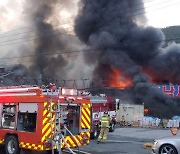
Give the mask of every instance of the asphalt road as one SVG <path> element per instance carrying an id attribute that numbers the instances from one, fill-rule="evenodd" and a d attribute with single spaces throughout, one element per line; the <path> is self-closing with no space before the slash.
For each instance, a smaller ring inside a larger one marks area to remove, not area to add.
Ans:
<path id="1" fill-rule="evenodd" d="M 108 136 L 108 139 L 106 144 L 101 143 L 99 144 L 98 145 L 96 140 L 92 140 L 91 142 L 88 146 L 82 147 L 80 149 L 89 153 L 94 154 L 149 154 L 151 153 L 151 149 L 144 149 L 144 143 L 149 142 L 149 140 L 142 140 L 135 138 L 128 137 L 124 137 L 119 135 L 112 135 L 111 132 Z"/>
<path id="2" fill-rule="evenodd" d="M 107 143 L 105 144 L 97 144 L 95 140 L 92 140 L 90 144 L 88 146 L 82 147 L 81 146 L 81 150 L 88 152 L 92 154 L 151 154 L 151 149 L 145 149 L 144 146 L 145 143 L 153 143 L 153 140 L 156 139 L 172 136 L 170 129 L 161 129 L 143 128 L 117 128 L 114 133 L 109 133 Z M 179 136 L 180 138 L 180 134 L 176 134 Z"/>
<path id="3" fill-rule="evenodd" d="M 91 140 L 90 144 L 87 146 L 81 147 L 80 150 L 85 152 L 87 152 L 83 154 L 151 154 L 151 149 L 144 149 L 144 143 L 151 142 L 155 139 L 172 136 L 172 135 L 169 129 L 160 129 L 142 128 L 116 128 L 115 132 L 111 133 L 108 134 L 108 139 L 106 144 L 100 143 L 102 144 L 97 144 L 96 140 Z M 41 154 L 43 153 L 31 152 L 26 152 L 22 151 L 21 154 Z M 5 154 L 4 149 L 2 146 L 0 149 L 0 154 Z M 180 138 L 180 133 L 178 134 L 177 134 Z"/>

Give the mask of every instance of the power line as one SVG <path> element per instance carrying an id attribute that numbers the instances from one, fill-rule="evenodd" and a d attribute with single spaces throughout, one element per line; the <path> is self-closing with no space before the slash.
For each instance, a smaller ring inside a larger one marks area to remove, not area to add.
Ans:
<path id="1" fill-rule="evenodd" d="M 82 52 L 95 51 L 105 49 L 103 48 L 93 48 L 95 49 L 90 49 L 76 50 L 67 52 L 63 52 L 62 54 L 62 52 L 50 53 L 41 53 L 40 55 L 50 56 L 51 55 L 59 55 L 68 54 Z M 10 57 L 6 58 L 0 58 L 1 60 L 6 59 L 14 59 L 23 58 L 27 58 L 37 56 L 37 54 L 33 54 L 35 55 L 30 55 L 18 57 L 14 57 L 8 58 Z"/>
<path id="2" fill-rule="evenodd" d="M 55 55 L 62 55 L 76 53 L 82 52 L 97 51 L 101 51 L 106 49 L 108 48 L 94 48 L 90 49 L 76 50 L 73 51 L 65 52 L 46 53 L 40 53 L 40 55 L 48 56 Z M 114 45 L 114 48 L 119 49 L 122 47 L 133 46 L 137 46 L 140 44 L 136 44 L 140 42 L 134 42 L 132 43 L 121 43 L 119 46 L 115 47 Z M 2 60 L 8 59 L 7 60 L 13 59 L 17 59 L 22 58 L 20 59 L 27 58 L 37 56 L 37 54 L 33 54 L 35 55 L 29 55 L 17 57 L 14 57 L 0 58 Z M 143 45 L 145 43 L 158 43 L 164 41 L 164 40 L 150 40 L 148 41 L 142 41 Z M 180 40 L 180 37 L 175 37 L 177 38 L 170 38 L 165 40 L 166 41 L 171 41 Z M 58 49 L 57 47 L 55 48 L 51 48 L 54 49 Z M 85 54 L 90 54 L 88 53 L 82 53 Z M 73 56 L 67 56 L 70 57 L 75 57 Z M 75 55 L 78 56 L 80 55 Z"/>
<path id="3" fill-rule="evenodd" d="M 23 28 L 17 28 L 17 29 L 10 30 L 0 34 L 0 35 L 4 35 L 4 33 L 7 33 L 12 31 L 18 31 L 18 30 L 22 30 L 22 29 L 34 29 L 33 31 L 35 30 L 36 31 L 34 28 L 35 27 L 27 26 L 27 27 L 23 27 Z M 147 0 L 147 1 L 133 5 L 135 6 L 141 5 L 146 3 L 148 3 L 153 1 L 155 1 L 155 0 Z M 72 17 L 64 18 L 60 20 L 64 20 L 65 19 L 66 20 L 66 19 L 72 19 Z M 55 25 L 55 27 L 60 25 L 59 24 L 58 25 Z M 18 35 L 18 34 L 23 34 L 23 33 L 19 33 L 17 34 Z M 28 32 L 32 32 L 32 31 L 28 31 Z M 6 37 L 6 36 L 3 36 L 3 37 Z M 1 39 L 2 37 L 0 37 Z M 7 36 L 8 37 L 9 35 Z M 157 1 L 157 0 L 156 0 Z M 53 26 L 54 27 L 54 26 Z M 11 36 L 11 35 L 10 35 Z M 14 36 L 14 35 L 13 36 Z"/>
<path id="4" fill-rule="evenodd" d="M 4 35 L 5 33 L 10 33 L 8 32 L 16 31 L 24 29 L 33 29 L 34 32 L 34 30 L 37 31 L 33 28 L 35 27 L 29 26 L 25 27 L 24 27 L 10 30 L 0 34 L 0 35 Z M 68 17 L 70 18 L 66 18 L 62 19 L 62 18 L 59 20 L 65 20 L 63 19 L 67 20 L 65 19 L 71 19 L 73 17 Z M 56 25 L 55 26 L 55 27 L 59 25 L 60 24 Z M 31 30 L 30 32 L 32 32 Z M 4 37 L 6 36 L 2 36 Z M 0 36 L 0 38 L 1 38 L 1 37 Z"/>
<path id="5" fill-rule="evenodd" d="M 38 30 L 33 30 L 29 31 L 21 33 L 14 34 L 6 36 L 4 36 L 0 37 L 1 38 L 9 37 L 19 35 L 26 34 L 30 32 L 38 32 Z M 53 26 L 54 27 L 52 28 L 57 27 L 71 23 L 73 23 L 72 20 L 71 22 L 67 22 L 67 23 L 60 24 Z M 45 32 L 49 30 L 44 30 Z M 63 29 L 65 29 L 64 27 Z M 10 41 L 11 41 L 11 40 L 10 39 Z M 0 43 L 1 43 L 1 42 L 0 41 Z"/>
<path id="6" fill-rule="evenodd" d="M 45 33 L 49 35 L 44 35 L 43 33 L 39 35 L 35 34 L 30 36 L 22 37 L 23 38 L 14 39 L 3 41 L 0 42 L 1 43 L 6 43 L 7 42 L 20 40 L 25 39 L 31 38 L 35 38 L 36 40 L 37 36 L 40 38 L 43 36 L 49 36 L 50 33 L 50 37 L 52 35 L 57 35 L 52 33 L 60 30 L 58 29 L 56 30 L 54 30 L 50 32 L 47 33 Z M 67 32 L 69 31 L 65 32 L 67 33 L 60 32 L 57 34 L 61 33 L 59 34 L 69 34 Z M 2 45 L 0 44 L 0 46 L 5 46 L 3 45 Z M 62 29 L 65 30 L 69 30 L 67 29 Z"/>
<path id="7" fill-rule="evenodd" d="M 16 44 L 27 42 L 32 41 L 34 41 L 34 39 L 37 39 L 41 38 L 43 36 L 38 37 L 36 33 L 34 36 L 30 36 L 17 39 L 13 39 L 5 41 L 0 42 L 1 43 L 7 43 L 5 42 L 20 40 L 28 38 L 33 38 L 33 39 L 24 41 L 16 42 L 8 44 L 3 44 L 1 45 L 0 43 L 0 46 L 4 46 Z M 134 16 L 139 15 L 143 13 L 140 13 L 138 14 L 131 15 Z M 57 34 L 54 35 L 65 34 L 67 33 L 65 33 L 59 33 Z M 51 33 L 56 31 L 58 30 L 53 30 L 55 31 L 49 32 Z M 141 5 L 139 4 L 141 3 L 137 4 L 135 5 Z M 145 12 L 142 14 L 146 13 L 148 12 Z M 140 8 L 143 9 L 145 8 Z M 133 10 L 136 11 L 138 10 Z M 15 35 L 10 35 L 13 36 Z M 167 2 L 166 0 L 165 2 Z M 144 4 L 143 2 L 142 4 Z M 160 2 L 159 4 L 161 4 Z"/>
<path id="8" fill-rule="evenodd" d="M 135 12 L 149 8 L 160 5 L 160 4 L 169 3 L 167 2 L 172 2 L 174 0 L 166 0 L 168 1 L 164 1 L 160 3 L 158 3 L 154 5 L 149 6 L 140 8 L 135 10 L 130 11 L 129 15 L 130 14 L 133 13 L 134 12 Z M 130 16 L 131 16 L 132 15 L 130 15 Z"/>
<path id="9" fill-rule="evenodd" d="M 22 41 L 12 43 L 8 44 L 0 45 L 1 46 L 6 46 L 16 44 L 25 43 L 31 41 L 33 41 L 37 39 L 38 39 L 42 38 L 38 36 L 36 37 L 32 37 L 33 39 Z M 65 35 L 72 36 L 76 36 L 71 34 L 60 32 L 55 34 L 51 34 L 48 36 L 55 36 L 64 34 Z M 15 40 L 16 40 L 16 39 L 15 38 Z"/>
<path id="10" fill-rule="evenodd" d="M 27 63 L 32 64 L 33 64 L 33 61 L 30 60 L 26 61 L 22 60 L 24 61 L 20 60 L 22 61 L 10 64 L 9 63 L 7 64 L 2 64 L 1 66 L 5 67 L 6 66 L 19 65 L 26 65 Z M 81 56 L 88 55 L 92 54 L 95 55 L 94 53 L 81 53 L 83 54 L 73 55 L 68 56 L 68 58 L 71 57 L 77 57 Z M 100 53 L 96 53 L 97 55 Z M 67 55 L 66 54 L 66 56 L 67 56 Z M 64 56 L 63 55 L 63 57 L 64 57 Z"/>
<path id="11" fill-rule="evenodd" d="M 6 36 L 1 36 L 0 38 L 8 37 L 17 35 L 21 34 L 25 34 L 31 32 L 36 31 L 38 30 L 31 30 L 31 31 L 20 33 Z M 156 0 L 151 0 L 141 3 L 140 3 L 133 5 L 136 6 L 140 5 L 154 1 Z M 145 7 L 135 10 L 129 11 L 129 13 L 135 12 L 141 10 L 145 9 L 143 8 Z M 67 23 L 63 23 L 65 24 L 59 24 L 52 27 L 54 27 L 61 26 L 59 25 L 69 24 Z M 10 30 L 13 31 L 15 31 L 19 29 L 14 29 L 16 30 Z M 69 23 L 74 23 L 72 21 L 70 22 Z M 10 31 L 9 31 L 8 31 L 5 33 L 10 32 Z M 164 1 L 166 2 L 170 1 L 168 0 L 169 1 Z M 163 1 L 162 3 L 164 3 Z M 159 4 L 161 4 L 160 2 Z M 151 5 L 150 7 L 152 7 Z M 24 29 L 23 27 L 22 29 Z M 156 5 L 157 5 L 157 4 L 156 3 Z M 155 6 L 155 5 L 154 4 L 154 6 Z M 68 19 L 68 18 L 67 17 L 67 19 Z M 1 35 L 2 35 L 2 34 L 1 33 Z M 0 43 L 1 43 L 1 42 L 0 41 Z"/>
<path id="12" fill-rule="evenodd" d="M 75 57 L 87 55 L 93 54 L 93 55 L 97 54 L 97 55 L 101 53 L 83 53 L 76 55 L 64 55 L 67 53 L 55 53 L 53 54 L 47 54 L 44 56 L 49 56 L 58 54 L 59 55 L 63 55 L 63 57 L 66 56 L 69 58 L 70 57 Z M 24 61 L 21 60 L 20 62 L 9 64 L 10 63 L 6 64 L 2 64 L 3 67 L 7 66 L 18 65 L 22 65 L 20 64 L 25 65 L 28 63 L 33 63 L 33 61 L 29 60 L 30 61 L 26 61 L 22 60 Z M 23 58 L 27 58 L 28 56 L 24 57 L 19 57 L 5 58 L 0 58 L 1 60 L 8 59 Z M 106 49 L 104 48 L 99 49 L 101 48 L 96 48 L 98 49 L 92 49 L 94 50 L 90 49 L 87 51 L 101 51 L 103 49 Z M 76 53 L 81 52 L 83 52 L 83 50 L 81 51 L 75 51 L 77 52 Z M 74 53 L 75 53 L 75 52 L 68 52 L 69 54 Z M 176 39 L 171 39 L 169 40 L 173 41 Z M 180 40 L 180 38 L 177 38 L 177 40 Z M 32 55 L 32 57 L 34 56 L 36 55 Z M 158 42 L 160 41 L 155 41 Z"/>
<path id="13" fill-rule="evenodd" d="M 93 54 L 94 56 L 95 53 L 85 53 L 80 54 L 76 55 L 64 55 L 65 54 L 67 53 L 56 53 L 54 54 L 45 54 L 45 56 L 60 55 L 62 55 L 64 56 L 62 57 L 67 56 L 68 58 L 71 57 L 76 57 L 86 55 Z M 9 64 L 3 64 L 3 66 L 7 66 L 18 65 L 22 64 L 33 63 L 33 61 L 31 60 L 25 60 L 27 61 L 22 60 L 24 61 L 20 60 L 22 61 L 16 63 L 12 62 L 14 63 L 12 64 L 7 63 Z M 69 54 L 73 53 L 77 53 L 82 52 L 84 51 L 77 51 L 75 52 L 68 52 Z M 91 50 L 93 49 L 89 50 L 84 50 L 87 51 L 92 51 L 101 50 L 99 49 L 101 48 L 97 49 Z M 28 56 L 23 58 L 28 58 L 26 57 L 30 58 Z M 1 60 L 5 60 L 2 58 L 0 58 Z M 18 58 L 22 58 L 20 57 L 15 57 Z M 12 58 L 7 58 L 10 59 L 14 59 Z M 34 56 L 36 55 L 32 55 L 32 57 Z M 97 54 L 98 54 L 100 53 L 96 53 Z"/>
<path id="14" fill-rule="evenodd" d="M 41 37 L 36 37 L 36 38 L 29 40 L 17 42 L 9 44 L 0 45 L 0 46 L 4 46 L 16 44 L 23 43 L 29 41 L 34 41 L 34 39 L 39 39 Z M 134 16 L 138 15 L 143 14 L 151 11 L 147 11 L 142 13 L 131 15 Z M 53 35 L 66 34 L 68 33 L 59 33 L 57 34 L 53 34 Z M 170 5 L 166 6 L 167 7 Z M 18 39 L 13 39 L 16 40 Z M 174 3 L 173 5 L 175 5 Z M 73 34 L 72 36 L 74 36 Z M 2 43 L 1 41 L 0 43 Z M 176 4 L 177 4 L 177 3 L 176 2 Z M 164 7 L 163 6 L 163 8 L 164 8 Z M 160 8 L 159 7 L 159 9 L 160 9 Z M 69 33 L 69 35 L 70 35 L 70 34 Z M 11 39 L 11 41 L 12 41 L 12 40 Z M 3 41 L 3 43 L 4 43 L 4 42 Z"/>
<path id="15" fill-rule="evenodd" d="M 148 13 L 154 11 L 155 11 L 169 7 L 175 5 L 180 4 L 180 2 L 179 2 L 177 3 L 176 3 L 162 7 L 152 10 L 148 11 L 144 11 L 144 12 L 131 15 L 130 17 L 136 16 Z M 128 15 L 128 17 L 129 17 L 129 16 Z"/>

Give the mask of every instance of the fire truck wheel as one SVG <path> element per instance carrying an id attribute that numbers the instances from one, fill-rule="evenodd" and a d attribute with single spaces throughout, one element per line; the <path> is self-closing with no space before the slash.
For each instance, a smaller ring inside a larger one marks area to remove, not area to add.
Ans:
<path id="1" fill-rule="evenodd" d="M 7 137 L 5 141 L 5 148 L 6 154 L 19 154 L 20 152 L 19 144 L 17 139 L 18 138 L 12 135 L 11 135 Z"/>
<path id="2" fill-rule="evenodd" d="M 114 132 L 115 128 L 115 124 L 113 123 L 110 125 L 109 132 Z"/>

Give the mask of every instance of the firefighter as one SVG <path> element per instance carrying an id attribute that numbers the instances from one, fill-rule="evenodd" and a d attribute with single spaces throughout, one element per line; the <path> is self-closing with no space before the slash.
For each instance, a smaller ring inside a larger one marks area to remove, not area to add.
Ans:
<path id="1" fill-rule="evenodd" d="M 106 143 L 107 136 L 109 131 L 110 121 L 110 117 L 108 116 L 108 112 L 106 111 L 105 110 L 104 114 L 100 120 L 100 125 L 99 125 L 101 129 L 100 132 L 97 143 L 98 145 L 102 139 L 103 144 L 104 143 Z"/>

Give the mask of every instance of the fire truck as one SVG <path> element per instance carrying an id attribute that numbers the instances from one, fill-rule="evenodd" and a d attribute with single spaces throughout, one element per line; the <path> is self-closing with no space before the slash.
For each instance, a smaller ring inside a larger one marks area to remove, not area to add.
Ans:
<path id="1" fill-rule="evenodd" d="M 40 151 L 45 151 L 53 154 L 59 152 L 63 149 L 68 148 L 72 154 L 73 152 L 71 148 L 74 147 L 78 148 L 80 146 L 89 144 L 90 138 L 90 120 L 91 116 L 90 109 L 90 99 L 87 97 L 79 96 L 77 89 L 53 88 L 55 87 L 47 88 L 42 87 L 20 86 L 11 87 L 4 87 L 0 88 L 0 144 L 5 145 L 6 154 L 20 154 L 20 149 Z"/>
<path id="2" fill-rule="evenodd" d="M 91 110 L 91 128 L 90 132 L 91 134 L 91 139 L 93 139 L 97 138 L 100 130 L 99 125 L 100 121 L 98 120 L 103 116 L 104 112 L 104 111 L 108 111 L 108 113 L 111 118 L 110 127 L 109 131 L 112 132 L 115 130 L 116 120 L 116 104 L 115 99 L 111 97 L 101 96 L 90 96 Z"/>

